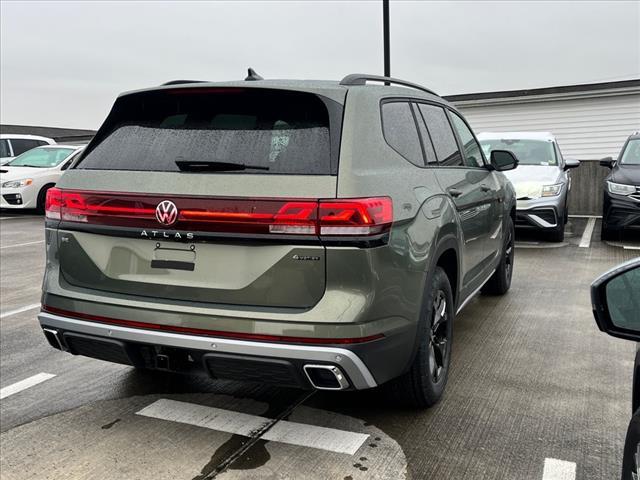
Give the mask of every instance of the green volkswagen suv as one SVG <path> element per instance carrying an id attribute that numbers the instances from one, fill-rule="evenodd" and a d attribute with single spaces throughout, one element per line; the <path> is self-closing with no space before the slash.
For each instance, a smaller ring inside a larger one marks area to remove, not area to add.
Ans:
<path id="1" fill-rule="evenodd" d="M 46 198 L 46 237 L 47 261 L 39 321 L 50 345 L 65 352 L 144 368 L 206 374 L 210 377 L 327 390 L 366 389 L 388 384 L 406 403 L 422 407 L 433 405 L 441 397 L 449 371 L 454 317 L 477 291 L 501 295 L 509 289 L 513 265 L 514 190 L 501 172 L 518 165 L 511 152 L 494 150 L 488 162 L 465 119 L 448 102 L 422 86 L 390 78 L 353 74 L 339 82 L 266 80 L 251 74 L 246 80 L 221 83 L 182 81 L 120 95 L 95 137 Z"/>

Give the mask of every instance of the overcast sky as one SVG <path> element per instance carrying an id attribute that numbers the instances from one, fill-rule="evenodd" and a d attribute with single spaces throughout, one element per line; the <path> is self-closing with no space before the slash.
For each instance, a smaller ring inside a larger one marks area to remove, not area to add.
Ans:
<path id="1" fill-rule="evenodd" d="M 350 72 L 382 73 L 381 1 L 181 2 L 158 1 L 12 2 L 1 0 L 0 5 L 0 123 L 98 128 L 119 92 L 158 84 L 173 79 L 231 80 L 243 78 L 249 65 L 267 78 L 339 79 Z M 391 75 L 429 86 L 442 95 L 640 78 L 640 2 L 522 2 L 429 2 L 391 1 Z"/>

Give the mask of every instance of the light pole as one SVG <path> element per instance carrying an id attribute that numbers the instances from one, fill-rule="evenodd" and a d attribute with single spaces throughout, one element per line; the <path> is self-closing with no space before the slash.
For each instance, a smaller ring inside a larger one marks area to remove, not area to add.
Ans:
<path id="1" fill-rule="evenodd" d="M 389 0 L 382 0 L 383 6 L 383 31 L 384 53 L 384 76 L 389 77 L 391 76 L 390 69 L 390 55 L 389 22 Z"/>

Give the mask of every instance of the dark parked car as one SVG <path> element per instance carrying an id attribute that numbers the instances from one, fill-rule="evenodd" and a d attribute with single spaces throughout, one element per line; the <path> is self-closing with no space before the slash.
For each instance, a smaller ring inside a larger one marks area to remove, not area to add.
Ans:
<path id="1" fill-rule="evenodd" d="M 609 157 L 601 160 L 600 164 L 612 170 L 605 180 L 602 231 L 601 235 L 603 240 L 614 240 L 619 238 L 623 230 L 629 228 L 640 229 L 640 132 L 636 132 L 627 139 L 617 161 Z"/>
<path id="2" fill-rule="evenodd" d="M 615 268 L 595 280 L 591 287 L 591 293 L 593 310 L 599 329 L 613 336 L 636 341 L 640 341 L 640 257 Z M 640 345 L 636 353 L 633 375 L 632 416 L 628 429 L 624 450 L 622 480 L 638 480 L 638 462 L 640 456 Z"/>

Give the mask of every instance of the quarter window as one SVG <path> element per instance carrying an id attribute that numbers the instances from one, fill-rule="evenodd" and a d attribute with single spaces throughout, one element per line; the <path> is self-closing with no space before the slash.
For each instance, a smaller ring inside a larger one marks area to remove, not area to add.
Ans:
<path id="1" fill-rule="evenodd" d="M 481 167 L 484 163 L 480 146 L 473 135 L 470 129 L 461 117 L 452 112 L 451 115 L 454 127 L 458 133 L 465 153 L 465 165 L 472 167 Z"/>
<path id="2" fill-rule="evenodd" d="M 8 141 L 3 139 L 4 140 L 0 140 L 0 157 L 4 158 L 7 157 L 11 157 Z"/>
<path id="3" fill-rule="evenodd" d="M 414 117 L 409 103 L 405 102 L 389 102 L 382 105 L 382 115 L 383 131 L 386 142 L 396 151 L 412 163 L 418 166 L 424 166 L 424 161 L 422 151 Z"/>
<path id="4" fill-rule="evenodd" d="M 462 160 L 456 140 L 445 112 L 443 108 L 426 104 L 419 104 L 419 109 L 424 119 L 431 140 L 439 162 L 441 166 L 462 166 Z"/>

